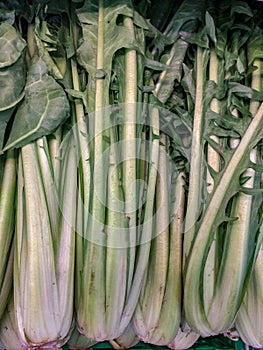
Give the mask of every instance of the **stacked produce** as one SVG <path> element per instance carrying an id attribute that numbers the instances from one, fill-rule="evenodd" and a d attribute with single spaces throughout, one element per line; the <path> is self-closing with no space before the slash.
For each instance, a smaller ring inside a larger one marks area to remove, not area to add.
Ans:
<path id="1" fill-rule="evenodd" d="M 176 349 L 188 349 L 200 338 L 224 334 L 257 348 L 263 347 L 262 328 L 263 311 L 262 242 L 263 228 L 262 211 L 263 65 L 263 40 L 262 3 L 258 1 L 202 1 L 92 0 L 0 0 L 0 145 L 1 149 L 0 162 L 0 339 L 7 349 L 55 348 L 86 349 L 98 342 L 109 341 L 114 348 L 129 348 L 140 341 Z"/>

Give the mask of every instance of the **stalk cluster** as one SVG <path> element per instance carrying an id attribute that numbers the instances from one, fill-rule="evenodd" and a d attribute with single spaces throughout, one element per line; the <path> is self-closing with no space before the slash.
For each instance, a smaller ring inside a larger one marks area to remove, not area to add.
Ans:
<path id="1" fill-rule="evenodd" d="M 174 349 L 188 349 L 200 338 L 222 334 L 257 348 L 263 347 L 262 206 L 263 54 L 262 4 L 257 1 L 202 1 L 181 0 L 174 3 L 142 0 L 36 0 L 10 1 L 0 3 L 0 255 L 0 338 L 7 350 L 60 348 L 64 345 L 72 349 L 88 348 L 99 342 L 108 341 L 116 349 L 131 347 L 140 341 Z"/>

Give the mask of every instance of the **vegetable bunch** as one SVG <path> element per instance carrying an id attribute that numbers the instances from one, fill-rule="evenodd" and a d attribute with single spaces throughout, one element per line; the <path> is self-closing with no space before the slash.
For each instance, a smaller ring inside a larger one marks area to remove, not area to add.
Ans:
<path id="1" fill-rule="evenodd" d="M 238 336 L 249 345 L 262 348 L 262 218 L 263 42 L 262 5 L 257 1 L 199 1 L 181 0 L 173 3 L 141 0 L 22 0 L 0 1 L 0 149 L 0 249 L 2 258 L 0 268 L 0 339 L 8 349 L 47 348 L 67 346 L 73 349 L 89 347 L 97 342 L 108 341 L 116 348 L 131 347 L 139 341 L 179 349 L 187 349 L 200 337 L 222 334 L 233 338 Z"/>

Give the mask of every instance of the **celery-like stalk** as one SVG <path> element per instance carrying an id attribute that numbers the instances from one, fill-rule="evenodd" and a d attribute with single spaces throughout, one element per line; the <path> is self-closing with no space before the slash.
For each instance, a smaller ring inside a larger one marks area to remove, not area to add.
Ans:
<path id="1" fill-rule="evenodd" d="M 0 270 L 0 317 L 3 313 L 5 308 L 12 283 L 12 268 L 13 264 L 12 243 L 14 231 L 14 209 L 16 185 L 16 171 L 17 166 L 16 151 L 11 150 L 0 160 L 4 162 L 3 176 L 1 184 L 0 199 L 0 251 L 2 259 Z"/>
<path id="2" fill-rule="evenodd" d="M 213 230 L 216 219 L 220 208 L 224 203 L 226 194 L 230 191 L 233 181 L 238 181 L 240 175 L 239 171 L 242 164 L 249 156 L 249 152 L 258 141 L 259 135 L 259 130 L 261 130 L 263 122 L 263 103 L 261 105 L 248 127 L 225 169 L 225 170 L 215 190 L 207 208 L 204 213 L 196 236 L 186 270 L 184 289 L 185 311 L 187 320 L 192 327 L 200 332 L 204 336 L 219 332 L 219 328 L 213 329 L 204 311 L 204 303 L 202 295 L 202 271 L 210 244 L 212 240 L 214 231 Z M 217 309 L 217 313 L 224 307 L 227 312 L 224 318 L 224 322 L 220 326 L 220 331 L 222 331 L 230 326 L 236 313 L 236 304 L 231 307 L 228 304 L 231 299 L 231 294 L 228 294 L 229 289 L 226 289 L 227 298 L 222 299 L 222 294 L 218 294 L 217 303 L 213 304 L 213 311 Z M 242 278 L 246 273 L 245 267 L 240 273 Z M 210 316 L 215 320 L 215 313 L 210 312 Z M 225 273 L 229 272 L 228 276 L 233 275 L 229 268 Z M 234 299 L 237 300 L 237 306 L 240 300 L 233 294 Z M 236 259 L 233 253 L 229 259 Z M 232 271 L 233 265 L 229 263 Z"/>

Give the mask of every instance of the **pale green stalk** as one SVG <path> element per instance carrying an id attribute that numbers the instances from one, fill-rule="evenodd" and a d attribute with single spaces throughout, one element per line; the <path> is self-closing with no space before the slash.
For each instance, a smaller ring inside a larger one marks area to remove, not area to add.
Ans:
<path id="1" fill-rule="evenodd" d="M 62 127 L 59 127 L 51 136 L 51 140 L 48 140 L 48 145 L 50 156 L 53 172 L 54 183 L 55 183 L 58 188 L 59 181 L 60 171 L 61 162 L 60 159 L 60 147 L 62 139 Z"/>
<path id="2" fill-rule="evenodd" d="M 179 172 L 176 176 L 175 183 L 172 182 L 172 204 L 169 238 L 169 258 L 167 276 L 165 284 L 165 290 L 158 324 L 159 324 L 154 333 L 154 343 L 160 345 L 166 345 L 166 346 L 177 339 L 178 335 L 181 317 L 182 299 L 182 257 L 183 229 L 185 206 L 185 176 L 184 172 Z M 175 169 L 176 173 L 179 170 Z"/>
<path id="3" fill-rule="evenodd" d="M 185 308 L 186 318 L 191 327 L 198 330 L 202 336 L 207 336 L 214 332 L 218 333 L 218 329 L 211 329 L 210 323 L 204 313 L 202 296 L 200 295 L 200 291 L 202 280 L 201 278 L 204 261 L 203 260 L 206 255 L 207 248 L 210 244 L 213 231 L 213 227 L 220 207 L 224 204 L 225 194 L 229 191 L 231 184 L 236 177 L 239 176 L 238 171 L 242 162 L 247 155 L 250 148 L 254 146 L 257 141 L 258 134 L 263 125 L 263 103 L 261 105 L 248 127 L 225 169 L 220 182 L 215 190 L 203 217 L 195 239 L 192 251 L 187 265 L 184 288 Z M 219 330 L 229 327 L 233 320 L 234 314 L 234 307 L 228 305 L 230 300 L 227 298 L 223 298 L 218 295 L 217 305 L 217 310 L 227 310 L 224 316 L 224 323 Z M 238 242 L 233 251 L 238 252 L 242 247 L 243 241 Z M 235 267 L 235 262 L 236 254 L 232 254 L 232 266 L 229 258 L 229 266 Z M 214 320 L 215 314 L 211 311 L 209 316 Z M 229 293 L 228 285 L 224 284 L 226 288 L 225 295 Z M 232 279 L 233 271 L 231 268 L 231 275 L 227 275 Z M 242 274 L 246 273 L 243 270 Z"/>
<path id="4" fill-rule="evenodd" d="M 138 216 L 139 220 L 138 225 L 141 225 L 143 216 L 144 205 L 146 196 L 147 176 L 148 163 L 146 162 L 148 151 L 148 147 L 146 139 L 146 135 L 145 131 L 141 131 L 140 141 L 140 145 L 139 166 L 139 174 L 140 188 L 139 192 L 138 211 Z M 137 234 L 140 235 L 140 232 Z"/>
<path id="5" fill-rule="evenodd" d="M 26 344 L 39 345 L 57 339 L 60 332 L 60 321 L 59 298 L 56 281 L 55 258 L 53 250 L 53 244 L 51 227 L 47 205 L 39 168 L 35 142 L 22 147 L 19 160 L 18 179 L 18 197 L 17 210 L 16 239 L 14 284 L 15 306 L 17 313 L 19 331 L 23 341 Z"/>
<path id="6" fill-rule="evenodd" d="M 3 314 L 7 301 L 12 282 L 12 266 L 13 262 L 12 245 L 14 230 L 14 209 L 16 185 L 16 178 L 17 162 L 16 155 L 14 150 L 10 150 L 2 157 L 2 161 L 4 161 L 4 166 L 0 194 L 0 243 L 1 241 L 0 250 L 1 261 L 0 272 L 0 317 Z"/>
<path id="7" fill-rule="evenodd" d="M 71 327 L 73 314 L 73 295 L 75 234 L 74 236 L 76 201 L 76 156 L 72 137 L 65 141 L 66 145 L 61 155 L 59 148 L 60 137 L 48 146 L 47 138 L 43 137 L 21 148 L 19 158 L 16 227 L 14 285 L 14 300 L 20 337 L 26 346 L 50 346 L 61 345 L 66 341 Z M 33 57 L 35 53 L 34 26 L 28 26 L 28 46 L 29 56 Z M 59 158 L 61 163 L 54 169 L 52 164 L 57 164 Z M 48 152 L 51 147 L 52 153 Z M 57 183 L 59 177 L 60 184 Z"/>
<path id="8" fill-rule="evenodd" d="M 54 231 L 57 229 L 58 223 L 58 194 L 57 184 L 54 183 L 54 174 L 49 170 L 53 168 L 52 167 L 51 159 L 49 157 L 49 152 L 48 145 L 46 137 L 36 140 L 36 148 L 39 166 L 42 178 L 43 185 L 45 190 L 45 194 L 47 205 L 49 211 L 51 230 Z"/>
<path id="9" fill-rule="evenodd" d="M 249 284 L 248 288 L 238 312 L 237 317 L 235 321 L 235 326 L 239 334 L 242 341 L 248 345 L 254 348 L 263 348 L 263 339 L 262 330 L 263 322 L 262 318 L 263 306 L 263 280 L 262 276 L 263 264 L 263 246 L 261 246 L 254 268 Z"/>
<path id="10" fill-rule="evenodd" d="M 159 139 L 157 138 L 159 135 L 159 109 L 153 106 L 150 109 L 150 121 L 152 129 L 152 134 L 156 136 L 151 143 L 149 153 L 149 170 L 148 183 L 145 208 L 140 241 L 140 246 L 138 254 L 138 259 L 131 289 L 127 298 L 127 302 L 124 309 L 120 328 L 122 332 L 125 330 L 129 323 L 136 307 L 144 280 L 144 276 L 146 271 L 149 257 L 152 236 L 154 207 L 156 183 L 157 179 L 159 156 Z"/>
<path id="11" fill-rule="evenodd" d="M 137 209 L 138 202 L 137 193 L 138 191 L 136 182 L 137 150 L 136 131 L 137 127 L 137 55 L 136 50 L 127 49 L 125 53 L 125 88 L 123 136 L 123 144 L 122 148 L 123 162 L 123 186 L 125 198 L 125 213 L 128 219 L 129 225 L 129 258 L 127 291 L 129 291 L 131 286 L 134 271 L 137 234 Z M 133 21 L 130 17 L 124 17 L 124 25 L 128 28 L 132 38 L 135 40 L 135 35 Z"/>
<path id="12" fill-rule="evenodd" d="M 140 329 L 136 327 L 136 333 L 146 342 L 151 342 L 154 335 L 154 331 L 158 324 L 160 314 L 162 306 L 163 298 L 165 291 L 168 262 L 169 234 L 169 200 L 167 184 L 168 184 L 168 176 L 166 146 L 166 138 L 164 134 L 161 134 L 160 139 L 159 153 L 158 172 L 156 187 L 156 212 L 154 215 L 154 226 L 153 230 L 154 234 L 151 244 L 151 251 L 147 274 L 147 279 L 145 287 L 141 294 L 141 299 L 140 303 L 144 321 L 144 329 L 143 334 Z"/>
<path id="13" fill-rule="evenodd" d="M 88 337 L 95 340 L 103 340 L 107 339 L 105 312 L 105 264 L 104 266 L 106 247 L 106 242 L 104 230 L 105 217 L 106 189 L 105 176 L 107 172 L 108 164 L 108 159 L 105 160 L 103 134 L 104 134 L 105 98 L 107 103 L 108 99 L 104 87 L 105 83 L 105 79 L 96 79 L 96 85 L 95 98 L 94 119 L 93 157 L 94 166 L 93 169 L 93 188 L 91 200 L 92 204 L 90 221 L 87 230 L 88 239 L 87 252 L 83 257 L 84 262 L 82 278 L 84 282 L 82 286 L 83 300 L 82 307 L 78 313 L 78 321 L 81 330 Z M 104 68 L 104 35 L 104 0 L 99 0 L 98 27 L 97 58 L 96 68 L 99 70 Z M 103 237 L 98 243 L 98 237 Z"/>
<path id="14" fill-rule="evenodd" d="M 262 327 L 263 292 L 263 280 L 262 276 L 263 260 L 263 246 L 261 245 L 255 264 L 246 294 L 239 309 L 235 323 L 237 329 L 243 341 L 247 344 L 256 348 L 263 346 Z M 256 68 L 252 74 L 252 80 L 251 87 L 260 91 L 262 82 L 260 74 L 262 70 L 262 60 L 256 58 L 252 66 Z M 240 200 L 240 205 L 244 203 L 246 206 L 245 213 L 252 206 L 252 197 L 247 195 L 243 194 Z M 245 174 L 251 176 L 248 182 L 245 183 L 246 187 L 252 187 L 255 175 L 253 170 L 249 168 L 249 174 Z M 254 116 L 258 109 L 259 103 L 253 100 L 250 105 L 250 111 Z M 257 161 L 256 152 L 256 148 L 251 151 L 250 157 L 253 162 Z M 243 223 L 245 230 L 249 224 L 249 218 L 245 217 L 244 220 L 248 220 Z"/>
<path id="15" fill-rule="evenodd" d="M 240 295 L 245 276 L 244 272 L 247 265 L 249 246 L 251 242 L 249 233 L 251 222 L 251 215 L 253 196 L 243 193 L 239 193 L 233 200 L 231 216 L 239 218 L 232 223 L 229 223 L 226 235 L 226 243 L 227 248 L 224 252 L 218 275 L 218 280 L 212 306 L 209 311 L 209 318 L 212 329 L 216 330 L 221 329 L 225 330 L 235 316 L 239 303 Z M 258 71 L 260 71 L 260 60 L 254 64 L 257 68 L 252 74 L 252 80 L 251 87 L 259 91 L 261 80 Z M 255 179 L 255 171 L 250 168 L 245 171 L 244 176 L 250 177 L 243 186 L 246 188 L 253 188 Z M 258 109 L 259 102 L 251 102 L 250 109 L 251 114 L 255 115 Z M 250 160 L 256 164 L 257 159 L 257 151 L 255 147 L 250 153 Z M 215 320 L 215 315 L 220 309 L 223 316 L 222 318 L 217 316 Z M 233 251 L 235 251 L 235 266 L 233 266 Z"/>
<path id="16" fill-rule="evenodd" d="M 108 174 L 107 225 L 105 229 L 107 234 L 106 280 L 106 313 L 107 333 L 108 339 L 114 339 L 121 335 L 119 331 L 119 325 L 123 310 L 126 294 L 130 289 L 134 272 L 137 232 L 137 201 L 136 166 L 137 162 L 136 155 L 136 130 L 137 126 L 136 122 L 137 108 L 137 54 L 135 50 L 126 50 L 125 55 L 125 64 L 124 121 L 122 129 L 121 151 L 122 153 L 123 166 L 122 178 L 123 190 L 120 186 L 120 174 L 117 156 L 119 146 L 112 127 L 110 131 L 111 141 L 109 160 L 110 165 Z M 124 17 L 124 25 L 129 29 L 131 36 L 135 39 L 133 23 L 132 18 Z"/>
<path id="17" fill-rule="evenodd" d="M 215 238 L 212 243 L 206 261 L 204 272 L 204 294 L 205 308 L 207 312 L 211 304 L 213 298 L 217 268 L 217 254 L 218 242 L 217 231 L 215 234 Z M 213 48 L 210 53 L 209 72 L 209 80 L 213 81 L 218 85 L 218 59 L 216 53 Z M 219 172 L 220 168 L 220 157 L 218 153 L 208 143 L 207 156 L 207 163 L 215 172 Z M 207 170 L 207 176 L 206 180 L 207 184 L 207 188 L 208 194 L 212 192 L 214 188 L 214 180 L 211 175 L 209 170 Z M 220 113 L 220 107 L 219 102 L 217 98 L 213 98 L 210 104 L 210 107 L 212 111 L 218 114 Z M 212 134 L 211 139 L 217 143 L 219 143 L 219 138 Z"/>
<path id="18" fill-rule="evenodd" d="M 86 297 L 83 291 L 83 286 L 86 282 L 83 276 L 84 262 L 86 247 L 88 242 L 86 233 L 89 220 L 89 210 L 91 186 L 90 155 L 88 143 L 88 132 L 84 116 L 83 102 L 75 98 L 73 108 L 73 128 L 74 132 L 78 158 L 78 192 L 76 214 L 77 212 L 76 223 L 76 238 L 75 281 L 75 305 L 77 312 L 77 317 L 81 322 L 81 317 L 85 318 L 86 308 L 85 310 L 86 301 Z M 75 90 L 80 91 L 79 79 L 76 61 L 72 58 L 71 62 L 72 84 Z"/>
<path id="19" fill-rule="evenodd" d="M 127 245 L 129 244 L 129 237 L 127 237 L 127 227 L 128 225 L 124 210 L 123 191 L 120 185 L 120 173 L 117 155 L 118 149 L 118 144 L 116 139 L 114 136 L 114 131 L 112 127 L 110 131 L 111 139 L 111 145 L 109 153 L 109 162 L 110 164 L 108 174 L 107 215 L 105 230 L 107 237 L 106 273 L 106 326 L 108 339 L 114 339 L 121 335 L 119 328 L 125 301 L 128 263 Z"/>
<path id="20" fill-rule="evenodd" d="M 186 263 L 190 252 L 192 243 L 195 235 L 195 229 L 197 220 L 201 212 L 202 187 L 203 179 L 203 124 L 204 120 L 203 111 L 203 100 L 205 77 L 204 71 L 205 57 L 206 51 L 199 46 L 197 47 L 196 64 L 196 90 L 195 105 L 193 125 L 191 150 L 190 167 L 189 181 L 187 205 L 186 217 L 185 219 L 183 256 L 184 264 Z"/>
<path id="21" fill-rule="evenodd" d="M 56 198 L 56 188 L 53 194 L 60 205 L 56 228 L 52 228 L 49 203 L 46 198 L 47 192 L 51 197 L 52 193 L 45 185 L 43 170 L 49 170 L 39 166 L 44 164 L 46 154 L 41 154 L 42 163 L 39 162 L 38 143 L 32 143 L 22 147 L 19 161 L 18 180 L 18 195 L 17 214 L 14 288 L 15 296 L 15 306 L 17 311 L 18 323 L 21 338 L 25 344 L 38 346 L 62 344 L 66 341 L 72 322 L 73 312 L 74 248 L 75 239 L 74 232 L 76 200 L 76 156 L 71 136 L 71 139 L 63 155 L 62 164 L 60 197 Z"/>
<path id="22" fill-rule="evenodd" d="M 19 335 L 16 319 L 15 311 L 14 306 L 14 302 L 12 294 L 12 292 L 10 296 L 9 294 L 9 300 L 7 306 L 3 315 L 1 318 L 0 325 L 0 339 L 5 348 L 11 350 L 25 350 L 29 348 L 24 344 L 23 344 L 22 340 Z"/>

